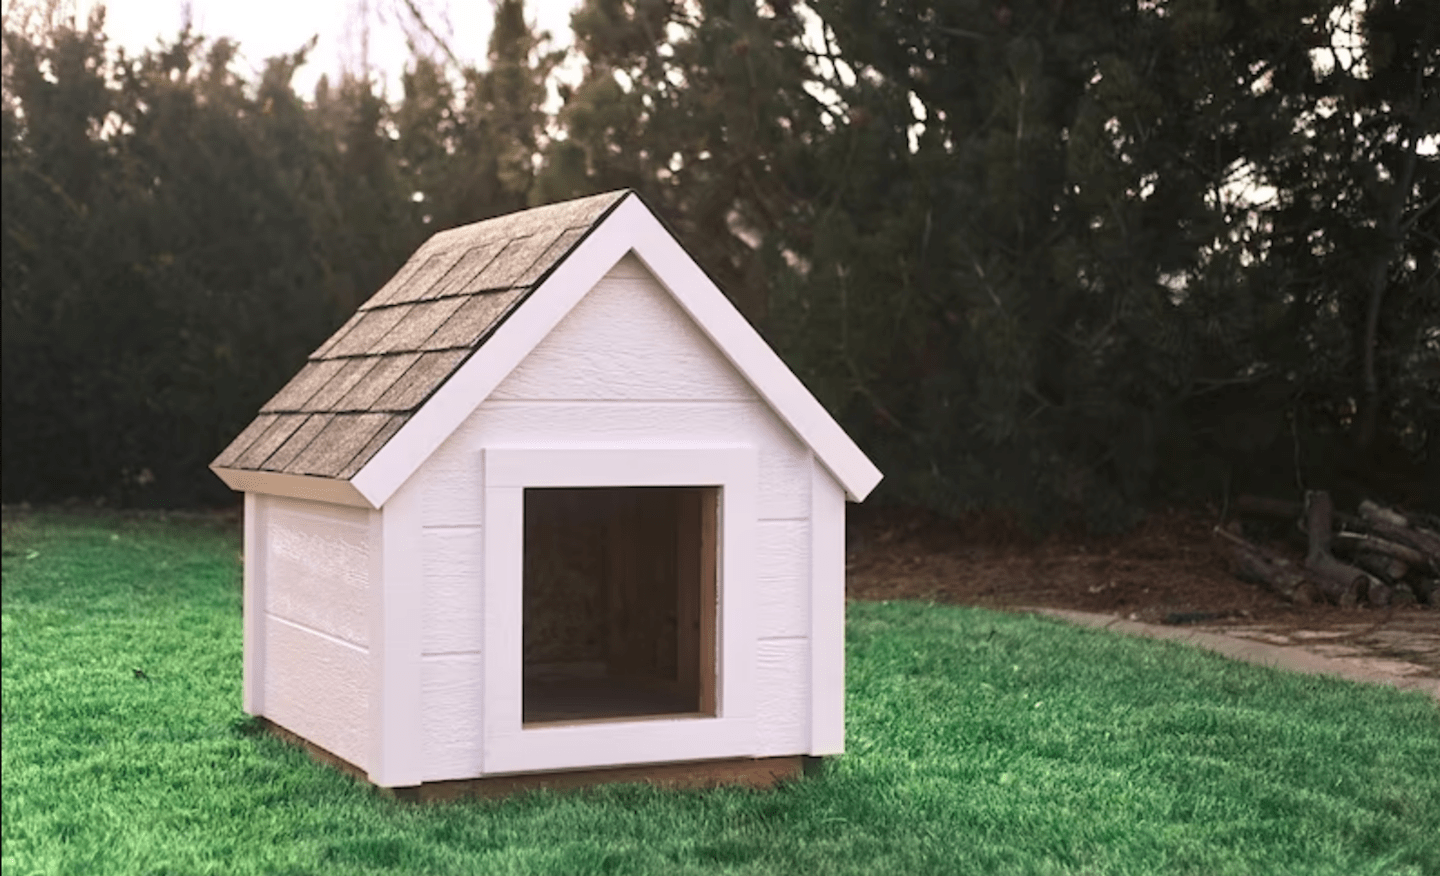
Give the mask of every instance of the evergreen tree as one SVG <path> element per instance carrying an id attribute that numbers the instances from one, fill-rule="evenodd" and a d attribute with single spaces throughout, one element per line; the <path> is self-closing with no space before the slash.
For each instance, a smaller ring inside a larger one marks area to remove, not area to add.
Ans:
<path id="1" fill-rule="evenodd" d="M 303 54 L 272 60 L 254 91 L 230 70 L 235 46 L 182 31 L 172 43 L 133 58 L 107 50 L 100 13 L 81 26 L 58 22 L 37 35 L 6 32 L 3 290 L 4 309 L 4 488 L 7 496 L 37 499 L 101 495 L 124 501 L 173 504 L 223 496 L 203 468 L 210 458 L 338 321 L 337 265 L 325 261 L 317 220 L 333 159 L 288 83 Z"/>
<path id="2" fill-rule="evenodd" d="M 636 188 L 663 215 L 746 315 L 764 324 L 774 263 L 780 260 L 776 229 L 799 220 L 794 207 L 806 190 L 823 184 L 810 163 L 810 146 L 826 132 L 820 120 L 824 107 L 805 91 L 806 57 L 798 42 L 803 24 L 782 4 L 762 9 L 748 2 L 669 3 L 662 0 L 589 0 L 572 17 L 577 46 L 586 60 L 583 80 L 567 97 L 558 119 L 565 135 L 551 144 L 539 185 L 539 200 L 551 200 L 622 187 Z"/>
<path id="3" fill-rule="evenodd" d="M 485 70 L 467 64 L 453 71 L 458 55 L 447 46 L 443 53 L 448 63 L 424 55 L 413 58 L 404 78 L 405 96 L 395 115 L 402 160 L 418 198 L 415 208 L 422 222 L 438 230 L 526 208 L 535 185 L 536 164 L 546 141 L 548 119 L 544 111 L 548 78 L 565 53 L 548 49 L 549 34 L 536 32 L 525 18 L 523 0 L 502 0 L 496 5 Z M 461 83 L 458 90 L 450 79 L 452 72 Z"/>
<path id="4" fill-rule="evenodd" d="M 1299 398 L 1292 407 L 1313 438 L 1304 450 L 1316 475 L 1342 470 L 1363 481 L 1385 476 L 1414 477 L 1395 462 L 1431 452 L 1431 478 L 1440 477 L 1433 441 L 1440 426 L 1440 272 L 1440 90 L 1435 86 L 1440 55 L 1440 21 L 1428 3 L 1374 0 L 1358 6 L 1339 5 L 1314 18 L 1303 53 L 1298 51 L 1276 87 L 1298 132 L 1271 155 L 1256 157 L 1257 166 L 1278 194 L 1265 211 L 1264 249 L 1254 248 L 1249 280 L 1267 284 L 1281 317 L 1263 343 L 1266 351 L 1293 374 Z M 1428 501 L 1440 504 L 1433 482 Z"/>

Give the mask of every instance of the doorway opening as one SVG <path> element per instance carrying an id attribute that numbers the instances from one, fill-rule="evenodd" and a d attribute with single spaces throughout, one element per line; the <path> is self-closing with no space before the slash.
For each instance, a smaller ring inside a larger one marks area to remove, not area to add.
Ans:
<path id="1" fill-rule="evenodd" d="M 528 725 L 716 714 L 718 517 L 720 493 L 719 487 L 609 487 L 601 488 L 526 488 L 524 494 L 522 723 Z"/>

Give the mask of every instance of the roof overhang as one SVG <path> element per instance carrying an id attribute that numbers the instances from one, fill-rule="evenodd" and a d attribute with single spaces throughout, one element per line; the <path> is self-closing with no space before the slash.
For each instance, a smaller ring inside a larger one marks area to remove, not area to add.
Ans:
<path id="1" fill-rule="evenodd" d="M 350 481 L 328 478 L 272 472 L 213 467 L 212 471 L 234 490 L 351 506 L 371 510 L 380 508 L 379 504 L 372 504 Z"/>

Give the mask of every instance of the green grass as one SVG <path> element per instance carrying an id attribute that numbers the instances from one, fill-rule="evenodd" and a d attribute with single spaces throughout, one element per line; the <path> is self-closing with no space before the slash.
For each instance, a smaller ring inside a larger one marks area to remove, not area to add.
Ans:
<path id="1" fill-rule="evenodd" d="M 772 791 L 663 792 L 631 785 L 565 795 L 537 793 L 502 801 L 416 806 L 385 798 L 262 734 L 240 713 L 241 632 L 238 543 L 235 532 L 205 521 L 38 514 L 9 517 L 5 523 L 3 573 L 3 868 L 6 875 L 53 874 L 934 873 L 1440 874 L 1440 710 L 1424 695 L 1266 670 L 1174 645 L 1076 629 L 1041 619 L 910 603 L 854 604 L 850 607 L 848 754 L 827 763 L 822 775 Z"/>

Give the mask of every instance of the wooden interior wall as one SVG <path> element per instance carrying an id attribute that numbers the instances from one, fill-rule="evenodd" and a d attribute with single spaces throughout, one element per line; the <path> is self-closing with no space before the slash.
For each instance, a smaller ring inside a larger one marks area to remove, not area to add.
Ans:
<path id="1" fill-rule="evenodd" d="M 599 619 L 605 617 L 607 594 L 603 585 L 607 518 L 605 506 L 596 500 L 600 491 L 572 489 L 538 489 L 525 492 L 523 610 L 523 661 L 527 671 L 540 666 L 567 667 L 576 672 L 581 664 L 592 664 L 598 668 L 605 662 L 608 638 Z"/>
<path id="2" fill-rule="evenodd" d="M 679 691 L 697 703 L 697 711 L 713 715 L 716 710 L 716 661 L 717 657 L 716 590 L 718 550 L 718 520 L 719 490 L 715 488 L 694 488 L 679 491 L 674 525 L 677 548 L 677 570 L 680 584 L 677 596 L 677 637 L 676 644 L 677 682 Z"/>
<path id="3" fill-rule="evenodd" d="M 627 678 L 680 693 L 704 712 L 715 712 L 715 597 L 718 489 L 680 488 L 529 489 L 525 495 L 524 660 L 528 676 L 583 675 L 589 672 L 615 679 Z"/>

